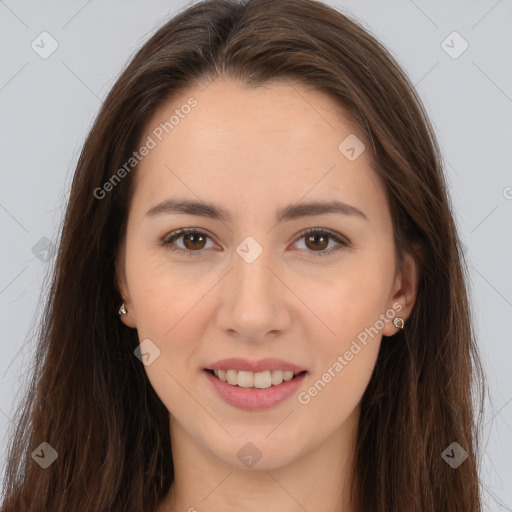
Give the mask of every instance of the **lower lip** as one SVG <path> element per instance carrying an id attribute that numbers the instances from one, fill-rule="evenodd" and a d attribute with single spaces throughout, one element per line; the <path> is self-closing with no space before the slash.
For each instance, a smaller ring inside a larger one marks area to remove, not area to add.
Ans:
<path id="1" fill-rule="evenodd" d="M 227 403 L 237 408 L 249 410 L 255 410 L 266 409 L 277 405 L 285 400 L 298 389 L 305 377 L 306 373 L 301 374 L 288 381 L 284 381 L 280 384 L 266 389 L 245 388 L 237 386 L 233 386 L 221 380 L 209 372 L 205 370 L 203 371 L 214 387 L 219 396 Z"/>

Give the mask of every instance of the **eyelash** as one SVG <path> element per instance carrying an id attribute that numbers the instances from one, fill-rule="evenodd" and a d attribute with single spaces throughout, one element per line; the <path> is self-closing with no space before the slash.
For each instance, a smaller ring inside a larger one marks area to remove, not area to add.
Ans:
<path id="1" fill-rule="evenodd" d="M 350 247 L 350 243 L 345 239 L 338 235 L 334 232 L 323 228 L 310 228 L 299 231 L 297 241 L 308 235 L 319 234 L 328 235 L 329 239 L 341 244 L 339 246 L 328 250 L 317 251 L 307 250 L 316 256 L 327 256 L 345 248 Z M 190 234 L 200 234 L 209 238 L 211 238 L 207 233 L 199 229 L 193 228 L 181 228 L 168 234 L 162 239 L 162 243 L 167 250 L 184 254 L 188 256 L 196 256 L 201 254 L 204 250 L 191 251 L 173 247 L 171 243 L 185 235 Z"/>

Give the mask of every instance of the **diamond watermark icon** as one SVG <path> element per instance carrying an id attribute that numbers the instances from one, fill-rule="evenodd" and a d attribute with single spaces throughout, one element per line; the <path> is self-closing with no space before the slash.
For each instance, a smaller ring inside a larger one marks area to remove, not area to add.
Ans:
<path id="1" fill-rule="evenodd" d="M 456 59 L 460 57 L 469 47 L 469 43 L 463 38 L 461 34 L 456 31 L 452 31 L 441 43 L 441 47 L 452 59 Z"/>
<path id="2" fill-rule="evenodd" d="M 262 455 L 261 451 L 252 443 L 248 441 L 237 453 L 237 457 L 247 468 L 251 468 L 261 459 Z"/>
<path id="3" fill-rule="evenodd" d="M 49 443 L 43 442 L 32 452 L 31 457 L 44 469 L 48 468 L 57 458 L 58 454 Z"/>
<path id="4" fill-rule="evenodd" d="M 54 253 L 55 247 L 53 243 L 46 237 L 42 237 L 32 248 L 32 252 L 41 262 L 46 263 L 50 260 Z"/>
<path id="5" fill-rule="evenodd" d="M 444 460 L 454 469 L 458 468 L 468 457 L 468 452 L 463 448 L 456 442 L 453 442 L 445 449 L 441 455 Z"/>
<path id="6" fill-rule="evenodd" d="M 47 59 L 58 49 L 59 45 L 57 41 L 47 32 L 43 31 L 33 40 L 31 44 L 31 48 L 43 59 Z"/>
<path id="7" fill-rule="evenodd" d="M 135 356 L 146 366 L 151 365 L 160 355 L 160 350 L 156 344 L 149 339 L 144 339 L 140 344 L 134 351 Z"/>
<path id="8" fill-rule="evenodd" d="M 338 149 L 347 159 L 351 161 L 355 161 L 365 150 L 365 146 L 363 142 L 354 134 L 350 134 L 339 144 Z"/>
<path id="9" fill-rule="evenodd" d="M 252 236 L 248 236 L 237 246 L 236 251 L 247 263 L 251 263 L 255 261 L 263 252 L 263 248 Z"/>

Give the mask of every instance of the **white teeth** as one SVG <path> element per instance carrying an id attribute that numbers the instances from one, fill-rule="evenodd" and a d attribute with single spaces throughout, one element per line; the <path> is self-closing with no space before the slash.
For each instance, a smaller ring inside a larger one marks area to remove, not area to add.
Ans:
<path id="1" fill-rule="evenodd" d="M 242 387 L 247 388 L 253 387 L 254 379 L 254 375 L 252 372 L 244 371 L 239 371 L 237 376 L 237 380 L 238 386 Z"/>
<path id="2" fill-rule="evenodd" d="M 283 382 L 283 371 L 281 370 L 273 370 L 271 376 L 271 382 L 273 385 L 277 385 Z"/>
<path id="3" fill-rule="evenodd" d="M 291 380 L 293 378 L 294 374 L 294 372 L 290 371 L 283 371 L 283 379 L 286 381 Z"/>
<path id="4" fill-rule="evenodd" d="M 254 374 L 254 382 L 253 384 L 255 388 L 265 389 L 270 387 L 271 385 L 271 375 L 270 371 L 265 371 L 263 372 L 259 372 Z"/>
<path id="5" fill-rule="evenodd" d="M 289 381 L 300 372 L 295 373 L 289 370 L 275 370 L 271 371 L 269 370 L 255 373 L 247 371 L 239 371 L 232 369 L 228 370 L 213 370 L 214 373 L 221 381 L 226 382 L 231 385 L 246 388 L 251 388 L 266 389 L 272 386 L 278 385 L 285 381 Z"/>
<path id="6" fill-rule="evenodd" d="M 237 376 L 238 372 L 235 370 L 227 370 L 226 374 L 227 382 L 232 385 L 237 385 Z"/>

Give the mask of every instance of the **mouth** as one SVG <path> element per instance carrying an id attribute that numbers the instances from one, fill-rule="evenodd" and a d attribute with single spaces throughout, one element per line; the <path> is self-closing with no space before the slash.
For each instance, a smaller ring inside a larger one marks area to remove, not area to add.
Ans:
<path id="1" fill-rule="evenodd" d="M 291 370 L 267 370 L 256 372 L 232 369 L 210 369 L 206 368 L 205 371 L 217 379 L 231 386 L 240 388 L 257 390 L 278 387 L 287 382 L 298 378 L 307 373 L 306 370 L 295 372 Z"/>
<path id="2" fill-rule="evenodd" d="M 259 371 L 254 372 L 247 370 L 227 369 L 221 368 L 216 364 L 217 368 L 204 368 L 203 373 L 218 397 L 229 405 L 238 409 L 255 411 L 275 407 L 291 398 L 299 389 L 306 377 L 308 372 L 298 367 L 291 369 L 289 364 L 287 369 L 283 370 L 275 368 L 271 369 L 255 368 Z M 251 365 L 245 364 L 246 369 Z"/>

